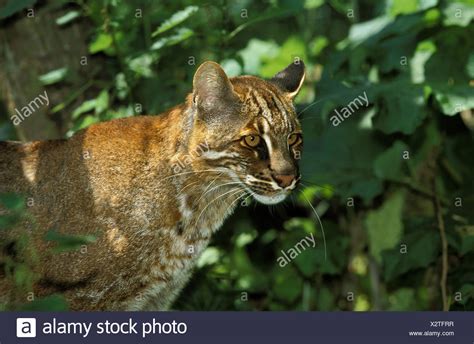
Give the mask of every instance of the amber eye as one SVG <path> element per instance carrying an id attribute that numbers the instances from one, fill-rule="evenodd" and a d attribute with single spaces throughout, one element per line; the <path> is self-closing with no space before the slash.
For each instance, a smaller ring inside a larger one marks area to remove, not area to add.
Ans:
<path id="1" fill-rule="evenodd" d="M 254 135 L 248 135 L 243 138 L 243 142 L 248 146 L 253 148 L 258 146 L 260 144 L 261 140 L 260 136 Z"/>
<path id="2" fill-rule="evenodd" d="M 295 133 L 291 134 L 290 134 L 288 138 L 288 145 L 293 145 L 299 141 L 300 135 Z"/>

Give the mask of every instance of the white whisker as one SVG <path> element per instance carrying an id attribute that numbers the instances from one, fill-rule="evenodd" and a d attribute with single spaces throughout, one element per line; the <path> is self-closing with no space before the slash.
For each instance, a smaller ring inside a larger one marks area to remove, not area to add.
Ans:
<path id="1" fill-rule="evenodd" d="M 301 191 L 301 194 L 306 201 L 307 201 L 317 218 L 321 227 L 322 234 L 323 238 L 324 247 L 325 255 L 325 260 L 327 260 L 327 252 L 325 235 L 324 230 L 321 219 L 320 218 L 315 209 L 307 197 Z"/>
<path id="2" fill-rule="evenodd" d="M 234 204 L 245 196 L 249 196 L 249 194 L 244 190 L 242 190 L 243 194 L 237 197 L 236 200 L 232 201 L 231 203 L 224 213 L 225 214 L 227 214 L 228 211 L 233 205 Z"/>
<path id="3" fill-rule="evenodd" d="M 301 111 L 297 114 L 298 119 L 300 115 L 308 109 L 313 106 L 325 99 L 326 98 L 321 98 L 323 99 L 320 99 L 312 103 L 306 107 Z"/>
<path id="4" fill-rule="evenodd" d="M 214 202 L 218 199 L 232 192 L 234 194 L 242 190 L 242 189 L 240 186 L 222 194 L 214 199 L 206 205 L 199 215 L 196 221 L 195 222 L 196 226 L 198 225 L 200 218 L 206 209 Z"/>
<path id="5" fill-rule="evenodd" d="M 218 185 L 207 191 L 201 195 L 199 199 L 194 203 L 197 204 L 198 204 L 201 199 L 208 193 L 211 192 L 211 191 L 223 186 L 230 185 L 241 184 L 241 182 L 228 182 L 230 183 L 226 183 Z"/>
<path id="6" fill-rule="evenodd" d="M 185 186 L 180 190 L 179 191 L 177 195 L 178 196 L 187 188 L 190 186 L 201 182 L 202 181 L 197 180 L 199 181 L 195 181 L 190 183 Z"/>
<path id="7" fill-rule="evenodd" d="M 166 180 L 170 178 L 176 177 L 182 175 L 196 173 L 213 172 L 218 172 L 223 173 L 222 170 L 212 169 L 206 169 L 208 170 L 191 171 L 183 172 L 171 175 L 168 176 L 162 179 L 162 181 Z"/>
<path id="8" fill-rule="evenodd" d="M 211 187 L 220 176 L 222 176 L 223 172 L 221 173 L 217 176 L 217 177 L 213 179 L 206 189 L 203 191 L 205 192 Z"/>

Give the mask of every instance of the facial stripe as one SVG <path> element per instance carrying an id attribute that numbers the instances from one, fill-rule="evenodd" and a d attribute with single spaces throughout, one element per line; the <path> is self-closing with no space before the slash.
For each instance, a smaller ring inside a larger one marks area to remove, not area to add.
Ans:
<path id="1" fill-rule="evenodd" d="M 290 116 L 292 113 L 292 108 L 287 106 L 287 101 L 285 101 L 276 93 L 273 90 L 269 89 L 265 91 L 267 91 L 267 102 L 271 102 L 274 111 L 273 115 L 278 114 L 280 120 L 284 127 L 283 132 L 291 132 L 291 127 Z"/>
<path id="2" fill-rule="evenodd" d="M 278 109 L 282 115 L 282 121 L 285 125 L 285 128 L 287 132 L 289 128 L 287 120 L 288 118 L 288 112 L 284 105 L 284 104 L 275 94 L 275 101 L 278 107 Z"/>
<path id="3" fill-rule="evenodd" d="M 262 97 L 257 93 L 256 94 L 255 92 L 254 97 L 260 110 L 260 115 L 264 117 L 267 120 L 269 120 L 272 114 L 272 112 L 268 106 L 268 105 L 264 98 Z"/>
<path id="4" fill-rule="evenodd" d="M 203 157 L 210 160 L 214 160 L 224 158 L 234 158 L 239 156 L 237 153 L 233 152 L 223 151 L 219 151 L 209 150 L 203 153 Z"/>
<path id="5" fill-rule="evenodd" d="M 250 101 L 252 106 L 252 110 L 258 115 L 262 115 L 263 114 L 263 110 L 260 106 L 256 96 L 254 93 L 255 92 L 249 92 L 250 98 L 251 96 Z"/>
<path id="6" fill-rule="evenodd" d="M 267 146 L 268 151 L 270 159 L 273 155 L 273 147 L 269 133 L 270 133 L 270 131 L 269 124 L 267 120 L 264 120 L 263 123 L 263 132 L 262 136 Z"/>
<path id="7" fill-rule="evenodd" d="M 257 90 L 249 88 L 247 91 L 247 103 L 249 107 L 248 111 L 256 116 L 265 117 L 270 124 L 275 134 L 287 134 L 293 131 L 293 124 L 290 117 L 294 116 L 294 109 L 287 104 L 288 100 L 283 100 L 279 94 L 275 93 L 275 91 L 270 89 L 262 90 Z"/>

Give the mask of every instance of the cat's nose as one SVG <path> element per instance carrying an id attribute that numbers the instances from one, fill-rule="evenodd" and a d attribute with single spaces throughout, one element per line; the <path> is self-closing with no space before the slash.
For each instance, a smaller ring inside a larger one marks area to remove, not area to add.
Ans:
<path id="1" fill-rule="evenodd" d="M 295 180 L 296 176 L 293 174 L 282 174 L 280 175 L 274 175 L 274 178 L 277 184 L 281 187 L 285 188 L 291 185 L 294 180 Z"/>

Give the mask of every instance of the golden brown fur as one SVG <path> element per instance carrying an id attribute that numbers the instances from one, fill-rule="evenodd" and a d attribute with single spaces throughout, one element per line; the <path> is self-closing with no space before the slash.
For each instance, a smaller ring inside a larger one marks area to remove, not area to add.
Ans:
<path id="1" fill-rule="evenodd" d="M 62 291 L 73 310 L 167 309 L 188 280 L 194 263 L 208 243 L 212 235 L 237 205 L 240 199 L 249 194 L 265 202 L 279 202 L 297 182 L 297 158 L 301 148 L 300 141 L 288 149 L 287 137 L 293 132 L 301 132 L 291 101 L 301 85 L 303 76 L 301 72 L 285 84 L 288 75 L 281 74 L 271 82 L 252 77 L 237 77 L 229 80 L 217 64 L 207 63 L 200 67 L 194 79 L 194 91 L 184 103 L 159 116 L 142 116 L 115 120 L 94 125 L 65 140 L 24 143 L 0 142 L 0 192 L 14 192 L 23 194 L 33 202 L 28 209 L 35 219 L 35 225 L 25 223 L 4 233 L 0 238 L 5 243 L 14 242 L 21 232 L 32 228 L 29 234 L 32 249 L 38 253 L 38 261 L 33 265 L 39 281 L 32 287 L 35 297 Z M 54 243 L 43 240 L 49 230 L 72 235 L 95 235 L 97 241 L 72 252 L 52 253 Z M 26 302 L 26 294 L 18 294 L 9 280 L 0 276 L 0 301 Z M 252 149 L 242 144 L 242 138 L 250 133 L 259 134 L 268 145 L 266 153 L 261 146 Z M 294 183 L 284 190 L 276 184 L 280 175 Z M 283 72 L 295 74 L 292 65 Z M 19 251 L 17 259 L 26 259 Z"/>

